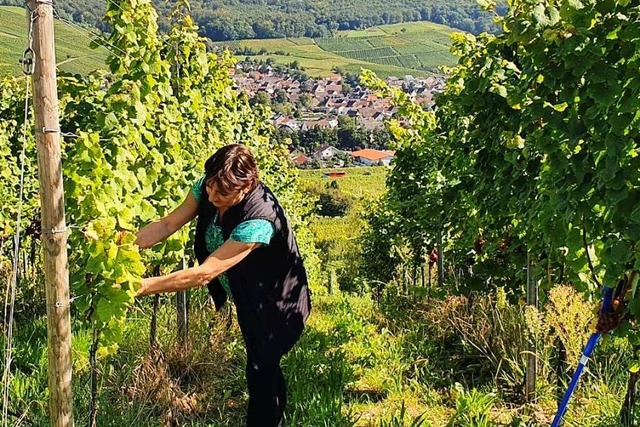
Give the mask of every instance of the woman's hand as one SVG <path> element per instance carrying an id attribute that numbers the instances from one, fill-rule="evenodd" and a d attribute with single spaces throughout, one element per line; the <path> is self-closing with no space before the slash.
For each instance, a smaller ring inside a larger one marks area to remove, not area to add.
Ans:
<path id="1" fill-rule="evenodd" d="M 161 221 L 151 223 L 142 228 L 136 235 L 136 240 L 133 242 L 141 249 L 145 249 L 150 247 L 162 240 L 161 235 L 163 234 L 159 231 L 163 228 Z"/>
<path id="2" fill-rule="evenodd" d="M 149 291 L 150 283 L 151 278 L 142 278 L 142 283 L 136 295 L 136 297 L 140 297 L 148 295 Z"/>

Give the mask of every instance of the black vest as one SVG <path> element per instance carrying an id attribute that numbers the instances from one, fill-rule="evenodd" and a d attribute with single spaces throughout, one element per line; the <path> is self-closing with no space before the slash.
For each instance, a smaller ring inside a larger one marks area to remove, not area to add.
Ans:
<path id="1" fill-rule="evenodd" d="M 275 231 L 269 245 L 256 248 L 244 259 L 226 272 L 237 311 L 238 320 L 247 348 L 248 355 L 258 362 L 268 362 L 280 357 L 290 350 L 300 337 L 311 308 L 306 272 L 295 238 L 284 211 L 271 191 L 264 184 L 259 184 L 243 201 L 227 210 L 223 216 L 221 224 L 224 240 L 228 240 L 232 231 L 242 222 L 253 219 L 264 219 L 274 223 Z M 206 229 L 215 216 L 216 209 L 208 200 L 204 182 L 199 205 L 194 249 L 199 263 L 203 263 L 210 254 L 206 247 L 205 237 Z M 226 302 L 226 294 L 217 278 L 207 285 L 218 309 Z"/>

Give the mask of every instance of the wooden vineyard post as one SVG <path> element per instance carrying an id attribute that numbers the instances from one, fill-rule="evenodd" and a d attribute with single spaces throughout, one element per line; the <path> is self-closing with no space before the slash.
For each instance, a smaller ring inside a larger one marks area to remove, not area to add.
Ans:
<path id="1" fill-rule="evenodd" d="M 151 352 L 154 353 L 158 349 L 157 338 L 157 311 L 158 313 L 160 294 L 154 294 L 152 302 L 152 314 L 150 322 L 149 343 Z M 153 276 L 155 277 L 159 276 L 161 271 L 159 266 L 155 266 L 153 270 Z"/>
<path id="2" fill-rule="evenodd" d="M 409 295 L 413 298 L 414 302 L 416 297 L 417 279 L 417 270 L 418 272 L 417 266 L 417 262 L 414 255 L 414 258 L 412 262 L 412 283 L 411 294 L 413 295 Z"/>
<path id="3" fill-rule="evenodd" d="M 59 124 L 54 37 L 53 8 L 51 0 L 31 0 L 27 3 L 29 11 L 28 15 L 33 27 L 33 42 L 32 46 L 35 65 L 33 76 L 35 126 L 41 208 L 42 237 L 44 256 L 44 275 L 46 291 L 46 305 L 48 329 L 48 374 L 50 425 L 57 427 L 74 426 L 73 415 L 70 308 L 68 262 L 67 255 L 67 232 L 65 214 L 61 154 L 59 138 Z"/>
<path id="4" fill-rule="evenodd" d="M 180 291 L 176 293 L 177 325 L 178 344 L 182 348 L 186 348 L 188 341 L 188 291 Z M 188 266 L 185 258 L 183 258 L 182 266 L 185 270 Z"/>
<path id="5" fill-rule="evenodd" d="M 536 385 L 536 371 L 537 359 L 535 337 L 530 337 L 527 343 L 527 353 L 525 379 L 525 397 L 526 401 L 531 402 L 535 399 Z M 527 252 L 527 265 L 526 269 L 527 273 L 526 286 L 527 305 L 538 308 L 538 294 L 537 283 L 535 279 L 534 268 L 529 252 Z"/>
<path id="6" fill-rule="evenodd" d="M 442 230 L 443 229 L 439 228 L 437 236 L 437 251 L 438 255 L 437 266 L 437 283 L 439 288 L 443 287 L 444 279 L 443 257 L 442 242 Z"/>
<path id="7" fill-rule="evenodd" d="M 557 350 L 557 357 L 555 370 L 556 376 L 556 386 L 558 394 L 557 396 L 558 402 L 558 407 L 560 407 L 564 394 L 566 385 L 564 384 L 563 380 L 567 371 L 567 358 L 566 349 L 564 345 L 560 339 L 556 337 L 555 342 L 555 347 Z"/>
<path id="8" fill-rule="evenodd" d="M 177 324 L 178 345 L 182 348 L 186 348 L 188 341 L 188 296 L 187 291 L 180 291 L 176 293 Z"/>
<path id="9" fill-rule="evenodd" d="M 157 336 L 157 315 L 159 304 L 159 294 L 155 294 L 153 297 L 152 306 L 152 315 L 150 323 L 150 333 L 149 338 L 150 348 L 153 353 L 158 349 Z"/>
<path id="10" fill-rule="evenodd" d="M 640 378 L 640 373 L 629 371 L 629 376 L 626 393 L 621 410 L 620 409 L 619 419 L 620 425 L 624 427 L 633 427 L 635 424 L 635 420 L 633 416 L 634 408 L 637 396 L 637 385 Z M 640 347 L 633 345 L 633 353 L 634 357 L 637 357 Z"/>
<path id="11" fill-rule="evenodd" d="M 405 296 L 407 291 L 407 274 L 406 261 L 403 261 L 402 268 L 402 283 L 401 287 L 400 292 L 402 296 Z"/>

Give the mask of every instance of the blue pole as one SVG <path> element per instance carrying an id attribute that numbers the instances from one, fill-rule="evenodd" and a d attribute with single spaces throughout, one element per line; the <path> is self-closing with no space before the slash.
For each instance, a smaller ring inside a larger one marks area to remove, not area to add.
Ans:
<path id="1" fill-rule="evenodd" d="M 597 332 L 591 335 L 583 351 L 583 353 L 567 390 L 564 395 L 562 400 L 559 406 L 558 411 L 550 427 L 559 427 L 566 412 L 568 404 L 577 386 L 579 380 L 587 363 L 599 341 L 601 336 L 601 334 Z M 613 294 L 613 288 L 605 288 L 601 312 L 607 312 L 612 310 Z"/>
<path id="2" fill-rule="evenodd" d="M 559 427 L 566 412 L 569 401 L 577 386 L 579 380 L 587 363 L 601 336 L 601 333 L 593 333 L 590 337 L 585 348 L 568 388 L 564 395 L 552 424 L 551 427 Z"/>

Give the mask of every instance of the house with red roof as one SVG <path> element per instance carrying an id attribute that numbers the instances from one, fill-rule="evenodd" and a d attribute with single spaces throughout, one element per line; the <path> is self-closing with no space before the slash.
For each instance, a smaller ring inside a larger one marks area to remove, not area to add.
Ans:
<path id="1" fill-rule="evenodd" d="M 356 163 L 369 166 L 381 163 L 388 166 L 395 156 L 395 152 L 390 150 L 383 150 L 385 151 L 370 149 L 365 149 L 356 151 L 350 153 L 350 155 Z"/>
<path id="2" fill-rule="evenodd" d="M 292 159 L 292 163 L 293 162 L 295 166 L 300 167 L 305 165 L 311 162 L 313 160 L 307 156 L 303 154 Z"/>

